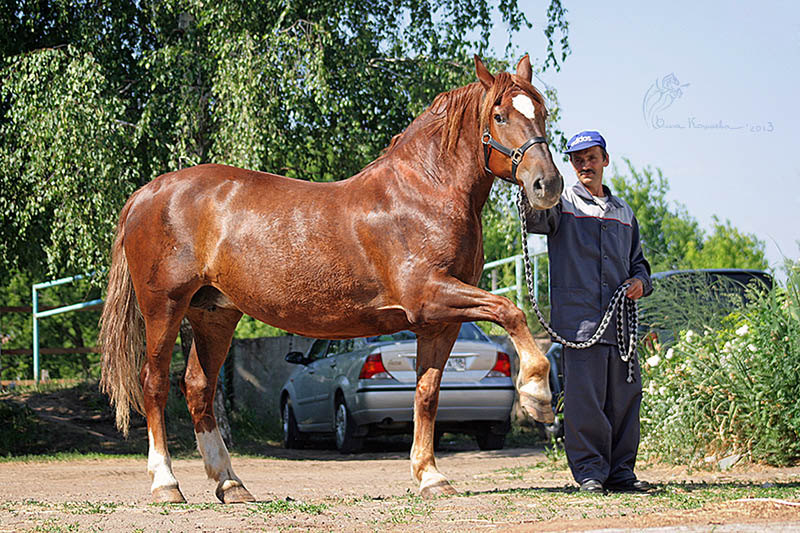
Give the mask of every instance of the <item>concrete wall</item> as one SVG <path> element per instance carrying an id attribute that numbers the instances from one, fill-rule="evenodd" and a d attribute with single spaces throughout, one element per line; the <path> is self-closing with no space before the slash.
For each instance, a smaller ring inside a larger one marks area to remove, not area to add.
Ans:
<path id="1" fill-rule="evenodd" d="M 234 339 L 226 365 L 232 365 L 232 371 L 229 375 L 229 388 L 226 392 L 233 403 L 234 408 L 239 409 L 245 408 L 251 411 L 259 418 L 269 422 L 278 422 L 280 418 L 279 393 L 284 382 L 295 367 L 284 360 L 285 355 L 291 351 L 305 352 L 314 339 L 297 336 L 285 336 L 250 339 Z"/>

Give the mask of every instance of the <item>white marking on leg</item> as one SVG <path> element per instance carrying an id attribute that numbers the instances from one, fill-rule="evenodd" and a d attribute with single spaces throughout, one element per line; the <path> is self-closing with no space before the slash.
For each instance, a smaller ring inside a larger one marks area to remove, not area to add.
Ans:
<path id="1" fill-rule="evenodd" d="M 229 454 L 220 433 L 218 428 L 216 427 L 208 432 L 195 432 L 199 450 L 204 461 L 206 471 L 209 478 L 219 482 L 223 489 L 236 485 L 242 485 L 241 481 L 234 473 L 232 467 Z"/>
<path id="2" fill-rule="evenodd" d="M 546 381 L 540 381 L 533 379 L 518 388 L 520 393 L 525 393 L 543 403 L 549 403 L 551 400 L 551 393 L 549 387 L 549 383 Z"/>
<path id="3" fill-rule="evenodd" d="M 533 103 L 530 97 L 526 95 L 522 94 L 518 94 L 512 98 L 513 107 L 528 119 L 535 119 L 535 108 Z"/>
<path id="4" fill-rule="evenodd" d="M 422 473 L 420 484 L 420 491 L 427 487 L 429 487 L 444 483 L 448 483 L 447 478 L 442 474 L 434 467 L 433 469 L 427 470 Z"/>
<path id="5" fill-rule="evenodd" d="M 151 488 L 151 492 L 158 488 L 168 488 L 177 487 L 178 483 L 172 471 L 171 463 L 171 459 L 168 452 L 164 455 L 156 450 L 154 439 L 151 431 L 148 431 L 149 442 L 148 463 L 147 469 L 153 481 Z"/>

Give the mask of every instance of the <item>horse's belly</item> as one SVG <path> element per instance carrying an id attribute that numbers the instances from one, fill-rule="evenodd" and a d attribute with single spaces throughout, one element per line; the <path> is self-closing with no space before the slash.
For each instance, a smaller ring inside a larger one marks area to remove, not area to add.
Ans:
<path id="1" fill-rule="evenodd" d="M 218 288 L 243 312 L 265 323 L 292 333 L 318 338 L 350 338 L 406 329 L 410 326 L 405 312 L 402 307 L 386 301 L 377 283 L 363 280 L 357 275 L 347 275 L 331 271 L 316 271 L 305 269 L 275 269 L 267 274 L 252 277 L 242 276 L 239 280 L 227 279 Z"/>
<path id="2" fill-rule="evenodd" d="M 334 339 L 359 337 L 399 331 L 410 327 L 406 314 L 401 308 L 368 308 L 356 309 L 345 306 L 336 307 L 330 306 L 325 307 L 288 305 L 281 308 L 262 307 L 242 311 L 265 323 L 292 333 L 309 337 Z"/>

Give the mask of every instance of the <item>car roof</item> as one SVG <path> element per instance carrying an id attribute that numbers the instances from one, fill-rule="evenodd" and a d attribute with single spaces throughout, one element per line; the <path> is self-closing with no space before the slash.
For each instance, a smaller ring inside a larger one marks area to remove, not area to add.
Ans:
<path id="1" fill-rule="evenodd" d="M 756 269 L 726 268 L 716 268 L 714 269 L 696 269 L 674 270 L 665 271 L 653 273 L 651 276 L 652 279 L 661 279 L 675 275 L 690 274 L 712 274 L 725 276 L 728 275 L 738 275 L 742 274 L 749 275 L 756 277 L 767 278 L 772 278 L 771 274 L 765 271 Z"/>

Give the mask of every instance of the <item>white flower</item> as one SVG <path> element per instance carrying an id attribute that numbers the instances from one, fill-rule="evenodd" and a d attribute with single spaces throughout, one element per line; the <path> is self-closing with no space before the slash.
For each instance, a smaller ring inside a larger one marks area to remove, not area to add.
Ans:
<path id="1" fill-rule="evenodd" d="M 687 343 L 691 342 L 692 338 L 696 335 L 694 331 L 690 330 L 688 330 L 685 335 L 685 340 Z"/>
<path id="2" fill-rule="evenodd" d="M 674 354 L 674 350 L 673 348 L 669 348 L 666 353 L 665 356 L 667 360 L 669 360 L 673 358 Z"/>
<path id="3" fill-rule="evenodd" d="M 660 363 L 661 359 L 658 355 L 654 355 L 646 360 L 646 363 L 651 367 L 655 367 Z"/>
<path id="4" fill-rule="evenodd" d="M 749 328 L 747 324 L 744 324 L 734 332 L 739 336 L 743 336 L 745 335 L 749 332 Z"/>
<path id="5" fill-rule="evenodd" d="M 732 343 L 729 341 L 727 341 L 723 347 L 722 350 L 722 352 L 727 353 L 731 353 L 732 349 Z"/>
<path id="6" fill-rule="evenodd" d="M 658 394 L 663 396 L 664 395 L 666 394 L 667 390 L 668 389 L 664 386 L 663 386 L 658 389 Z"/>
<path id="7" fill-rule="evenodd" d="M 747 348 L 752 352 L 754 353 L 758 351 L 757 347 L 755 345 L 751 344 L 749 344 Z"/>
<path id="8" fill-rule="evenodd" d="M 652 381 L 650 381 L 647 391 L 651 395 L 655 394 L 656 390 L 655 383 Z"/>

